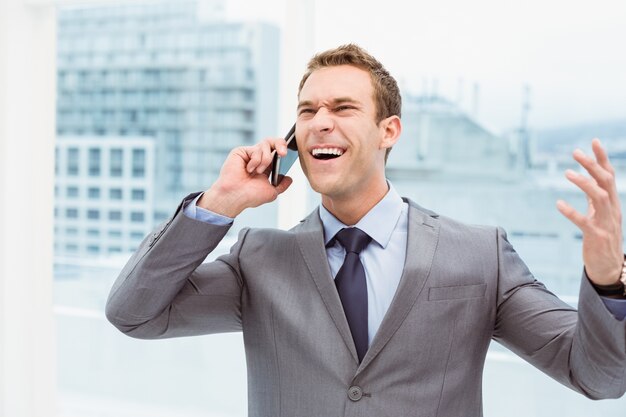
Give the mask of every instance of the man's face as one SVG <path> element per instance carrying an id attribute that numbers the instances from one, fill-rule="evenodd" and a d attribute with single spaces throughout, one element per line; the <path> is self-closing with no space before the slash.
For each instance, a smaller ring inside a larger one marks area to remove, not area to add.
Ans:
<path id="1" fill-rule="evenodd" d="M 345 200 L 364 197 L 384 181 L 384 161 L 385 147 L 382 140 L 384 129 L 375 123 L 376 111 L 373 95 L 373 87 L 369 73 L 361 69 L 347 65 L 320 68 L 313 72 L 306 81 L 300 93 L 296 129 L 296 135 L 300 156 L 301 166 L 313 189 L 326 198 Z"/>

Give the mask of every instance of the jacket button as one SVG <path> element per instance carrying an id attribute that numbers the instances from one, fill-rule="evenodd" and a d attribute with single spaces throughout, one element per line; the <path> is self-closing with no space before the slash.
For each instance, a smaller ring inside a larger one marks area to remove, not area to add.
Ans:
<path id="1" fill-rule="evenodd" d="M 363 394 L 361 387 L 357 386 L 353 386 L 349 388 L 348 392 L 348 396 L 350 400 L 355 402 L 360 400 L 362 398 Z"/>

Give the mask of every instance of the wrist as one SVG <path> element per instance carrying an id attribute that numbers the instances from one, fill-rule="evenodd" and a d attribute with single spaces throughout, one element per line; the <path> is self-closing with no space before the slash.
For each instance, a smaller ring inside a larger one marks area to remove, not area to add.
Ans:
<path id="1" fill-rule="evenodd" d="M 590 281 L 595 289 L 599 295 L 607 297 L 616 298 L 626 298 L 626 255 L 624 255 L 624 260 L 622 265 L 620 269 L 620 274 L 617 280 L 612 283 L 608 284 L 598 284 L 590 279 Z"/>
<path id="2" fill-rule="evenodd" d="M 227 217 L 234 218 L 238 216 L 246 207 L 242 203 L 240 193 L 230 192 L 216 184 L 204 192 L 200 199 L 197 202 L 197 206 L 210 211 Z"/>

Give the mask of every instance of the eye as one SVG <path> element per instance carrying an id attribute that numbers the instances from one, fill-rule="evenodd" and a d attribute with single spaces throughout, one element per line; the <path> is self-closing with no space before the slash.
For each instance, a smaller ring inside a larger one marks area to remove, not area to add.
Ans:
<path id="1" fill-rule="evenodd" d="M 311 108 L 302 108 L 298 113 L 298 115 L 313 114 L 315 114 L 315 110 Z"/>
<path id="2" fill-rule="evenodd" d="M 354 109 L 354 106 L 348 105 L 343 105 L 335 107 L 334 111 L 336 112 L 340 112 L 342 111 Z"/>

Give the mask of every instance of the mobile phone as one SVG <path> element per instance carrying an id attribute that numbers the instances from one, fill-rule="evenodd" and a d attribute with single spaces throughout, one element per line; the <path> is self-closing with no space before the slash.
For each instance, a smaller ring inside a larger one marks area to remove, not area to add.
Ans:
<path id="1" fill-rule="evenodd" d="M 270 179 L 272 186 L 277 186 L 288 171 L 298 158 L 298 151 L 295 134 L 295 123 L 284 138 L 287 143 L 287 153 L 284 157 L 280 157 L 274 149 Z"/>

